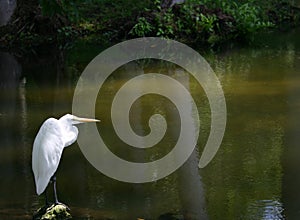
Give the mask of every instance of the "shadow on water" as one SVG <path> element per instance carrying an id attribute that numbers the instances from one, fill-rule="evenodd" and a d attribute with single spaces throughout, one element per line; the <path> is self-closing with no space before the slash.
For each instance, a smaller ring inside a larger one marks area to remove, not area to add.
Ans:
<path id="1" fill-rule="evenodd" d="M 180 219 L 297 219 L 300 215 L 300 194 L 297 188 L 300 184 L 299 143 L 300 75 L 300 52 L 299 29 L 276 36 L 261 36 L 258 42 L 259 46 L 237 48 L 214 54 L 204 54 L 221 82 L 226 98 L 228 115 L 226 133 L 221 147 L 217 155 L 208 166 L 201 170 L 197 167 L 200 154 L 210 131 L 210 112 L 209 105 L 201 86 L 180 69 L 174 68 L 167 73 L 189 88 L 199 108 L 201 125 L 198 147 L 187 162 L 176 172 L 157 182 L 141 184 L 132 184 L 119 182 L 105 176 L 91 166 L 82 154 L 77 144 L 65 149 L 57 174 L 59 198 L 71 207 L 72 214 L 75 218 L 84 219 L 166 219 L 172 215 Z M 63 52 L 48 48 L 41 48 L 38 53 L 17 59 L 9 53 L 0 52 L 0 178 L 0 219 L 30 219 L 33 212 L 44 203 L 43 198 L 36 197 L 31 164 L 31 152 L 33 140 L 40 125 L 47 117 L 53 116 L 57 117 L 71 111 L 74 88 L 81 73 L 90 60 L 108 46 L 86 44 L 82 42 Z M 176 142 L 179 131 L 178 113 L 171 102 L 158 96 L 144 96 L 133 104 L 130 119 L 135 132 L 142 135 L 148 134 L 148 117 L 157 112 L 163 114 L 170 125 L 161 145 L 145 151 L 129 151 L 130 147 L 121 142 L 114 133 L 110 118 L 110 106 L 114 94 L 127 80 L 143 71 L 147 72 L 166 71 L 166 69 L 155 66 L 139 69 L 139 65 L 130 63 L 116 72 L 109 78 L 101 91 L 104 95 L 97 105 L 96 110 L 102 121 L 98 128 L 114 153 L 121 157 L 140 162 L 144 159 L 150 160 L 159 158 L 172 149 L 172 145 Z M 188 105 L 186 111 L 193 117 L 192 110 Z"/>

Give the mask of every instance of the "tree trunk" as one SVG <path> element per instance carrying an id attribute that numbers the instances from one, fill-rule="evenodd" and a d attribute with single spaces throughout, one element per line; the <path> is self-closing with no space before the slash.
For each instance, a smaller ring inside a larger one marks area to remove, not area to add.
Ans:
<path id="1" fill-rule="evenodd" d="M 13 14 L 16 7 L 16 0 L 8 0 L 6 1 L 0 1 L 0 26 L 6 25 L 9 21 L 12 15 Z"/>
<path id="2" fill-rule="evenodd" d="M 16 36 L 20 33 L 26 29 L 26 27 L 30 25 L 34 19 L 39 10 L 39 4 L 38 0 L 15 0 L 15 5 L 14 10 L 11 17 L 10 18 L 5 24 L 4 22 L 2 27 L 0 23 L 0 38 L 6 36 L 4 35 L 10 34 L 14 36 Z"/>

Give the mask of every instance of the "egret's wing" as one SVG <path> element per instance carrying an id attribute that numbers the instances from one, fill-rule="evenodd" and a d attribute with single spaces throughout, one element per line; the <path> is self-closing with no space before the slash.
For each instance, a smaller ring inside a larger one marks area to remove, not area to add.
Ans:
<path id="1" fill-rule="evenodd" d="M 58 120 L 54 119 L 55 118 L 50 118 L 43 123 L 35 139 L 33 147 L 32 158 L 32 167 L 35 179 L 36 187 L 36 191 L 39 196 L 46 188 L 49 182 L 51 177 L 53 176 L 57 169 L 62 153 L 65 144 L 63 140 L 61 128 L 59 124 Z"/>

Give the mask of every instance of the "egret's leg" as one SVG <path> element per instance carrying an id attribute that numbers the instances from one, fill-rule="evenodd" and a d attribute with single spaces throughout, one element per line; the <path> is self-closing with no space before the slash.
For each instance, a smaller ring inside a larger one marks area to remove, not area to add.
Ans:
<path id="1" fill-rule="evenodd" d="M 57 198 L 56 183 L 56 177 L 54 174 L 51 179 L 53 183 L 53 190 L 54 194 L 55 204 L 59 204 L 58 198 Z"/>
<path id="2" fill-rule="evenodd" d="M 61 204 L 65 206 L 66 207 L 68 211 L 70 211 L 69 207 L 59 202 L 57 197 L 56 184 L 56 177 L 54 174 L 51 178 L 51 180 L 53 184 L 54 197 L 55 201 L 55 205 Z"/>

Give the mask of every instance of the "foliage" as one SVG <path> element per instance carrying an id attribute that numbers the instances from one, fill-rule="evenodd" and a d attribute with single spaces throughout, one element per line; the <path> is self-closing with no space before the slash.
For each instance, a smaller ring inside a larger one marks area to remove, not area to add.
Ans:
<path id="1" fill-rule="evenodd" d="M 139 36 L 143 36 L 149 34 L 153 29 L 152 25 L 143 17 L 139 17 L 141 18 L 138 18 L 138 22 L 134 26 L 130 32 L 132 34 Z"/>
<path id="2" fill-rule="evenodd" d="M 290 5 L 290 0 L 267 0 L 263 1 L 257 0 L 187 0 L 183 3 L 168 7 L 164 4 L 167 0 L 146 0 L 142 1 L 136 0 L 86 0 L 82 1 L 76 0 L 32 0 L 28 1 L 18 1 L 18 5 L 21 9 L 22 13 L 12 21 L 9 27 L 0 27 L 0 41 L 2 45 L 23 44 L 42 42 L 55 42 L 62 43 L 71 41 L 79 36 L 88 39 L 105 40 L 110 41 L 145 36 L 157 36 L 171 38 L 192 43 L 197 42 L 213 45 L 225 41 L 238 38 L 244 38 L 249 39 L 262 29 L 276 27 L 283 23 L 293 24 L 300 20 L 300 12 Z"/>
<path id="3" fill-rule="evenodd" d="M 42 14 L 45 16 L 53 17 L 56 16 L 66 16 L 69 20 L 73 22 L 77 20 L 78 20 L 79 16 L 77 6 L 78 2 L 80 2 L 81 1 L 71 0 L 38 0 L 40 1 L 40 5 L 42 10 Z"/>
<path id="4" fill-rule="evenodd" d="M 168 8 L 162 8 L 160 0 L 155 0 L 154 5 L 152 10 L 146 8 L 137 19 L 135 24 L 130 32 L 131 36 L 161 36 L 169 38 L 183 39 L 190 41 L 200 41 L 212 44 L 222 41 L 239 37 L 242 38 L 250 38 L 254 34 L 265 28 L 272 28 L 277 24 L 286 20 L 291 20 L 292 14 L 287 0 L 268 0 L 263 2 L 256 0 L 245 1 L 243 0 L 186 0 L 185 3 Z"/>
<path id="5" fill-rule="evenodd" d="M 70 38 L 70 37 L 75 35 L 77 34 L 75 30 L 70 26 L 67 26 L 60 28 L 57 30 L 58 34 L 58 38 L 63 39 Z"/>
<path id="6" fill-rule="evenodd" d="M 257 7 L 249 4 L 250 3 L 246 3 L 241 5 L 240 6 L 236 5 L 235 6 L 236 9 L 232 11 L 232 13 L 237 23 L 237 28 L 240 34 L 249 34 L 254 33 L 260 29 L 264 28 L 271 27 L 274 25 L 271 21 L 264 21 L 262 17 L 260 17 L 259 12 L 260 8 Z"/>

